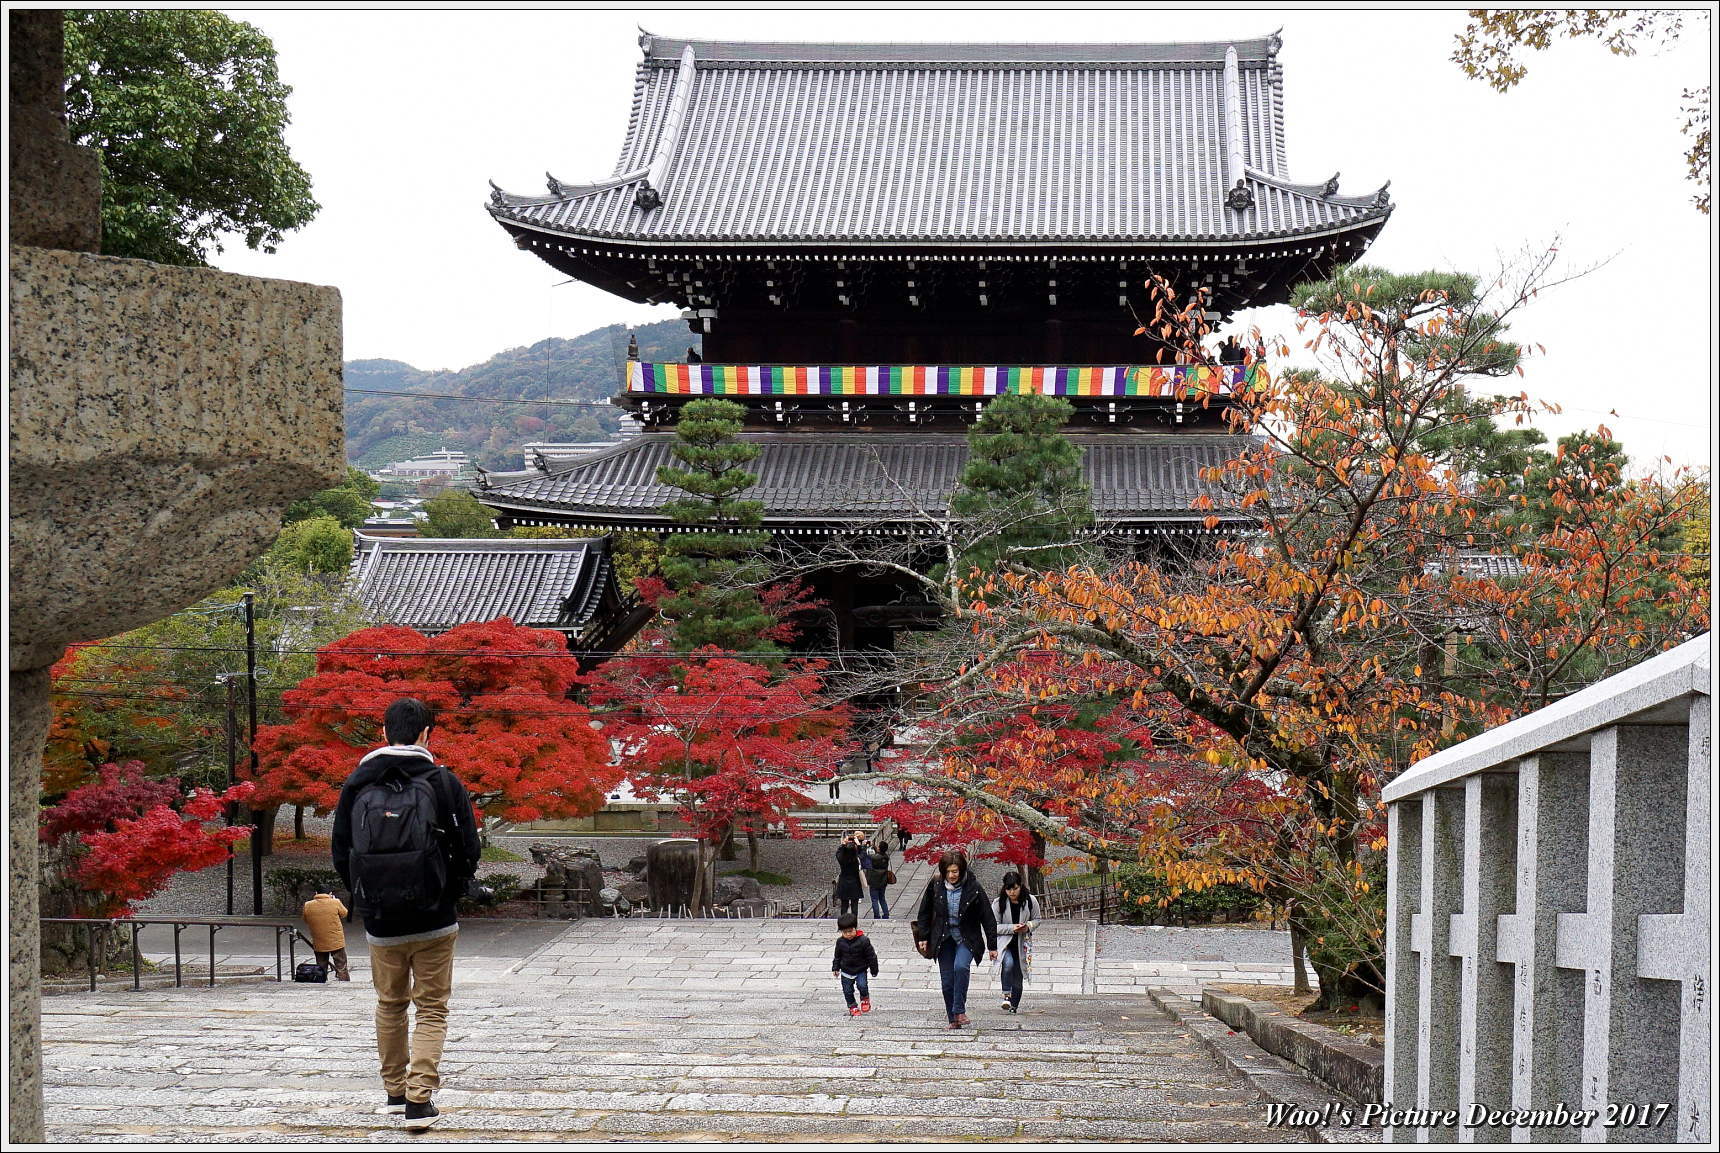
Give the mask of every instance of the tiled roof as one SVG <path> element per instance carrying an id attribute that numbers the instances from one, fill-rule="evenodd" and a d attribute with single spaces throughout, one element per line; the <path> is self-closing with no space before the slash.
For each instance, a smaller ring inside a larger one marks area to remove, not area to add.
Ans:
<path id="1" fill-rule="evenodd" d="M 1335 181 L 1306 185 L 1288 180 L 1277 39 L 1203 43 L 1070 45 L 793 45 L 679 41 L 646 36 L 626 138 L 612 177 L 579 187 L 550 179 L 549 195 L 493 194 L 489 210 L 501 222 L 559 236 L 641 242 L 708 244 L 909 244 L 920 241 L 1026 245 L 1229 242 L 1344 232 L 1384 219 L 1391 209 L 1383 190 L 1361 196 L 1338 196 Z M 1253 203 L 1239 210 L 1226 201 L 1242 173 Z"/>
<path id="2" fill-rule="evenodd" d="M 1526 574 L 1527 570 L 1520 559 L 1508 554 L 1473 552 L 1464 551 L 1457 554 L 1456 563 L 1458 570 L 1467 577 L 1494 579 L 1520 577 Z M 1442 573 L 1446 567 L 1444 562 L 1435 561 L 1426 566 L 1431 573 Z"/>
<path id="3" fill-rule="evenodd" d="M 351 577 L 354 593 L 378 619 L 435 633 L 461 624 L 506 616 L 522 626 L 580 632 L 597 622 L 608 599 L 612 607 L 617 598 L 607 542 L 587 539 L 489 540 L 358 537 Z"/>
<path id="4" fill-rule="evenodd" d="M 841 430 L 830 432 L 749 432 L 737 437 L 763 449 L 747 470 L 760 478 L 743 496 L 764 502 L 766 526 L 801 522 L 840 523 L 906 522 L 944 514 L 967 457 L 966 435 L 955 433 L 875 433 Z M 1081 447 L 1095 512 L 1101 519 L 1119 522 L 1199 521 L 1204 515 L 1190 508 L 1197 495 L 1218 493 L 1200 480 L 1199 469 L 1221 463 L 1254 441 L 1244 436 L 1200 433 L 1073 433 L 1069 438 Z M 583 513 L 603 519 L 658 519 L 656 510 L 682 492 L 657 482 L 657 469 L 672 463 L 673 432 L 649 432 L 608 453 L 567 462 L 551 460 L 551 472 L 518 478 L 492 476 L 490 486 L 472 490 L 484 504 L 530 516 L 535 510 L 560 516 Z"/>

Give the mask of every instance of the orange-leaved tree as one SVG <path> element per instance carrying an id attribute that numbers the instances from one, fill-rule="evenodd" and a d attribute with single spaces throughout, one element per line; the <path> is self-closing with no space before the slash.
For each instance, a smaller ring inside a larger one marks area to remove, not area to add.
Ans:
<path id="1" fill-rule="evenodd" d="M 282 695 L 288 723 L 259 730 L 261 772 L 256 781 L 264 804 L 297 803 L 325 813 L 335 806 L 341 786 L 363 753 L 384 743 L 382 712 L 398 697 L 418 697 L 437 711 L 431 751 L 466 784 L 488 824 L 576 817 L 595 813 L 619 778 L 607 740 L 593 728 L 590 711 L 569 696 L 583 679 L 561 633 L 521 627 L 504 618 L 465 624 L 433 637 L 399 625 L 364 629 L 323 647 L 317 655 L 316 672 Z"/>
<path id="2" fill-rule="evenodd" d="M 1294 292 L 1312 370 L 1257 374 L 1242 392 L 1193 398 L 1219 407 L 1252 445 L 1204 476 L 1209 490 L 1195 502 L 1212 537 L 1177 556 L 1081 564 L 1043 573 L 1009 566 L 983 574 L 955 629 L 960 659 L 933 699 L 946 714 L 975 691 L 992 691 L 1001 671 L 1025 652 L 1055 650 L 1075 669 L 1104 668 L 1101 687 L 1082 674 L 1035 685 L 1021 711 L 1106 696 L 1154 733 L 1158 750 L 1179 750 L 1217 772 L 1216 797 L 1233 781 L 1268 786 L 1248 837 L 1205 837 L 1214 806 L 1168 796 L 1151 822 L 1116 812 L 1117 842 L 1058 817 L 1062 838 L 1095 855 L 1148 858 L 1174 884 L 1198 887 L 1239 874 L 1288 901 L 1320 976 L 1325 1005 L 1379 996 L 1383 966 L 1383 826 L 1378 801 L 1382 783 L 1417 759 L 1707 627 L 1707 595 L 1656 550 L 1675 547 L 1693 487 L 1682 478 L 1640 478 L 1607 486 L 1543 476 L 1544 452 L 1514 480 L 1479 480 L 1455 433 L 1531 411 L 1526 397 L 1474 397 L 1476 382 L 1520 371 L 1521 349 L 1505 337 L 1506 323 L 1551 277 L 1550 254 L 1484 292 L 1473 278 L 1444 272 L 1405 276 L 1354 266 Z M 973 776 L 963 761 L 946 757 L 907 778 L 1031 824 L 1051 807 Z M 1201 307 L 1155 281 L 1156 307 L 1144 326 L 1191 363 L 1207 363 L 1210 326 Z M 1524 504 L 1554 508 L 1552 523 L 1535 526 Z M 1120 793 L 1124 811 L 1144 802 Z"/>

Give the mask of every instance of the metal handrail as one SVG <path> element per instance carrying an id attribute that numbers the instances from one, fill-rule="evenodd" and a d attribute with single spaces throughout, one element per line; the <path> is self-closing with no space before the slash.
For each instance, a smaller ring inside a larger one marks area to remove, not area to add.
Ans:
<path id="1" fill-rule="evenodd" d="M 104 954 L 107 932 L 129 927 L 132 962 L 133 990 L 141 990 L 141 961 L 138 939 L 139 930 L 146 925 L 173 925 L 175 988 L 183 987 L 183 958 L 180 942 L 183 929 L 206 926 L 209 931 L 209 986 L 216 985 L 215 958 L 215 935 L 223 927 L 273 928 L 275 932 L 275 964 L 277 981 L 284 981 L 281 947 L 283 934 L 286 938 L 288 967 L 296 967 L 296 944 L 302 940 L 308 947 L 313 943 L 299 929 L 295 921 L 232 916 L 207 917 L 134 917 L 112 918 L 50 917 L 40 919 L 41 924 L 65 924 L 85 927 L 88 947 L 89 991 L 96 991 L 99 972 L 97 957 Z M 104 948 L 99 954 L 95 944 L 98 931 L 102 935 Z"/>

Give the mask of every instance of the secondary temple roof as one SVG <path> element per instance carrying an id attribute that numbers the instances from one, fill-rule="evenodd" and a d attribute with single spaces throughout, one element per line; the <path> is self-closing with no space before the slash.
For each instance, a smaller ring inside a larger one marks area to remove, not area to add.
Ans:
<path id="1" fill-rule="evenodd" d="M 968 454 L 963 433 L 880 433 L 846 430 L 831 432 L 746 432 L 737 437 L 763 450 L 747 470 L 760 478 L 743 495 L 763 502 L 765 527 L 906 525 L 944 516 Z M 1222 495 L 1200 479 L 1200 468 L 1219 465 L 1253 442 L 1237 434 L 1179 433 L 1067 433 L 1083 451 L 1083 466 L 1097 516 L 1126 530 L 1149 531 L 1155 526 L 1198 527 L 1205 514 L 1189 507 L 1198 495 Z M 609 524 L 641 522 L 662 526 L 661 505 L 684 494 L 657 481 L 657 469 L 672 464 L 673 433 L 645 432 L 613 450 L 567 464 L 551 461 L 548 473 L 492 475 L 474 493 L 486 505 L 515 520 Z"/>
<path id="2" fill-rule="evenodd" d="M 546 196 L 493 192 L 489 211 L 519 237 L 532 234 L 654 246 L 899 246 L 923 243 L 1018 246 L 1235 246 L 1266 240 L 1374 232 L 1392 210 L 1384 188 L 1359 196 L 1338 195 L 1337 179 L 1302 185 L 1288 179 L 1277 37 L 1232 42 L 1038 45 L 866 44 L 820 45 L 683 41 L 645 35 L 626 138 L 612 176 L 592 184 L 565 184 L 551 176 Z"/>
<path id="3" fill-rule="evenodd" d="M 429 632 L 445 631 L 461 624 L 507 616 L 520 626 L 555 630 L 584 639 L 614 616 L 621 601 L 606 541 L 581 539 L 513 540 L 386 538 L 360 535 L 350 578 L 354 593 L 379 619 Z"/>

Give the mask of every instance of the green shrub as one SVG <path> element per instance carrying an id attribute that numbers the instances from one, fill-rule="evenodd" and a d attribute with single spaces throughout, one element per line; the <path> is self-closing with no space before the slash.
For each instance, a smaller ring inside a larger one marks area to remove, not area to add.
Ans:
<path id="1" fill-rule="evenodd" d="M 319 892 L 333 893 L 351 909 L 352 902 L 336 871 L 331 868 L 319 868 L 295 866 L 279 866 L 267 871 L 265 880 L 273 894 L 276 911 L 292 915 L 299 915 L 303 905 Z"/>
<path id="2" fill-rule="evenodd" d="M 1120 915 L 1126 923 L 1169 923 L 1174 920 L 1183 923 L 1219 920 L 1242 920 L 1252 915 L 1265 901 L 1262 895 L 1244 884 L 1223 883 L 1196 890 L 1186 889 L 1170 899 L 1170 888 L 1158 871 L 1142 865 L 1122 865 L 1113 870 L 1112 875 L 1119 897 Z"/>
<path id="3" fill-rule="evenodd" d="M 782 886 L 792 884 L 792 877 L 762 869 L 756 871 L 748 869 L 724 874 L 726 876 L 748 877 L 757 881 L 761 885 L 769 885 Z"/>

